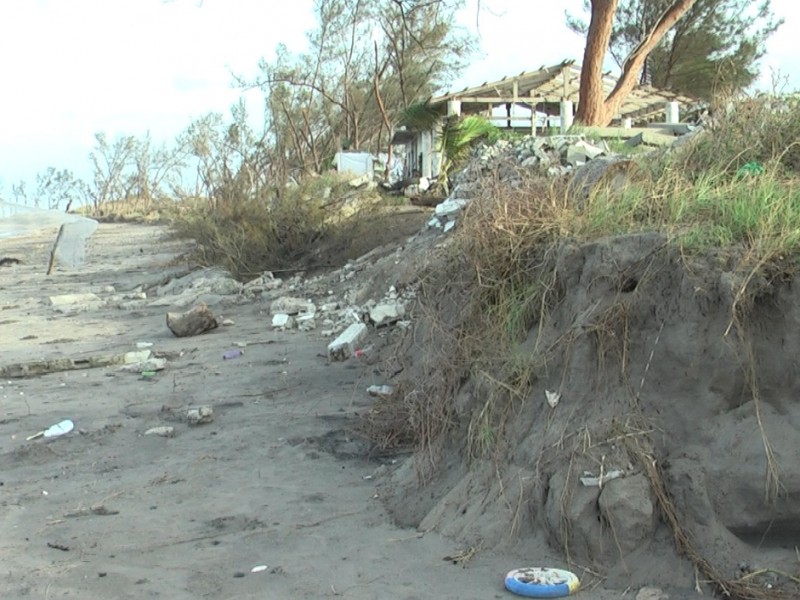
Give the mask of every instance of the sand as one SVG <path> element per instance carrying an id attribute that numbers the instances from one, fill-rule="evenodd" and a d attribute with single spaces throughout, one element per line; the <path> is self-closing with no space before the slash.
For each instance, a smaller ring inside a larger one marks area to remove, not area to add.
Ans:
<path id="1" fill-rule="evenodd" d="M 360 458 L 359 443 L 346 433 L 355 411 L 372 402 L 364 390 L 370 382 L 358 363 L 329 363 L 325 354 L 327 341 L 315 333 L 277 333 L 270 331 L 267 306 L 253 302 L 215 310 L 236 323 L 197 337 L 176 339 L 165 326 L 165 306 L 131 311 L 107 307 L 66 315 L 54 311 L 45 298 L 58 294 L 93 292 L 104 298 L 104 287 L 114 285 L 118 292 L 149 284 L 185 268 L 174 260 L 185 244 L 167 239 L 163 228 L 104 223 L 91 241 L 88 260 L 82 269 L 44 274 L 54 231 L 1 242 L 0 255 L 21 257 L 24 264 L 0 269 L 0 365 L 43 359 L 84 357 L 133 351 L 139 341 L 168 357 L 167 368 L 149 381 L 115 367 L 76 370 L 2 381 L 0 392 L 0 595 L 4 598 L 404 598 L 503 598 L 502 575 L 520 565 L 520 557 L 480 552 L 464 568 L 442 559 L 467 549 L 436 533 L 397 528 L 390 522 L 377 491 L 382 476 L 399 466 L 402 457 L 380 461 Z M 75 430 L 63 437 L 26 441 L 26 437 L 64 419 L 74 420 Z M 191 427 L 184 419 L 187 407 L 213 406 L 214 422 Z M 244 356 L 228 361 L 221 357 L 238 342 L 247 342 Z M 174 438 L 144 434 L 157 426 L 174 426 Z"/>

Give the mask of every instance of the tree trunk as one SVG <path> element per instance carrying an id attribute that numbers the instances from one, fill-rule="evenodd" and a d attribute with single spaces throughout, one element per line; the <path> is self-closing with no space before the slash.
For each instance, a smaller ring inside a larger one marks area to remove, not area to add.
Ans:
<path id="1" fill-rule="evenodd" d="M 576 118 L 581 124 L 591 126 L 607 126 L 621 108 L 624 101 L 637 83 L 639 73 L 648 55 L 658 44 L 664 36 L 692 6 L 696 0 L 676 0 L 669 5 L 650 31 L 646 32 L 643 38 L 626 59 L 623 65 L 622 72 L 613 90 L 605 100 L 602 79 L 602 69 L 605 53 L 608 47 L 618 0 L 592 0 L 592 14 L 588 32 L 581 75 L 580 97 Z"/>
<path id="2" fill-rule="evenodd" d="M 615 13 L 617 8 L 618 0 L 591 0 L 591 18 L 589 26 L 581 71 L 579 101 L 576 117 L 577 121 L 584 125 L 606 125 L 613 115 L 608 115 L 605 106 L 605 93 L 603 87 L 603 64 L 606 52 L 609 46 Z"/>
<path id="3" fill-rule="evenodd" d="M 625 99 L 634 87 L 638 78 L 638 74 L 642 67 L 647 56 L 658 44 L 664 36 L 693 5 L 696 0 L 676 0 L 664 12 L 651 30 L 631 53 L 624 63 L 621 76 L 605 103 L 608 119 L 600 125 L 606 125 L 620 109 Z"/>

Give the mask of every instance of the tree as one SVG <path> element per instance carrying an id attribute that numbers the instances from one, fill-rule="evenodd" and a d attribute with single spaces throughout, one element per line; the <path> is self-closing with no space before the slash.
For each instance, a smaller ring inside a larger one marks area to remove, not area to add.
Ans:
<path id="1" fill-rule="evenodd" d="M 737 91 L 745 88 L 757 78 L 757 62 L 765 54 L 765 41 L 784 21 L 775 19 L 770 0 L 755 3 L 750 0 L 697 0 L 686 13 L 664 37 L 649 55 L 639 77 L 639 82 L 700 98 L 710 99 L 716 90 Z M 611 33 L 609 52 L 619 66 L 623 65 L 625 59 L 671 3 L 670 0 L 620 0 Z M 573 31 L 585 35 L 589 26 L 580 19 L 568 14 L 566 23 Z M 588 0 L 584 4 L 584 11 L 591 10 Z"/>
<path id="2" fill-rule="evenodd" d="M 447 84 L 463 65 L 464 58 L 472 51 L 472 39 L 454 26 L 454 13 L 464 3 L 460 0 L 318 0 L 315 5 L 318 27 L 309 33 L 309 51 L 296 55 L 279 46 L 274 61 L 261 61 L 259 77 L 253 82 L 240 82 L 265 90 L 270 141 L 274 148 L 274 159 L 284 166 L 274 166 L 285 175 L 307 172 L 319 172 L 330 167 L 334 154 L 341 149 L 376 151 L 388 147 L 399 113 L 405 106 L 430 96 L 437 87 Z"/>
<path id="3" fill-rule="evenodd" d="M 603 77 L 603 64 L 611 39 L 618 4 L 618 0 L 590 0 L 591 19 L 587 29 L 587 37 L 581 73 L 579 101 L 576 120 L 585 125 L 606 126 L 619 111 L 626 97 L 638 82 L 638 77 L 648 55 L 658 44 L 667 33 L 693 5 L 696 0 L 672 0 L 655 21 L 643 34 L 622 63 L 622 72 L 616 84 L 608 96 L 604 98 Z"/>

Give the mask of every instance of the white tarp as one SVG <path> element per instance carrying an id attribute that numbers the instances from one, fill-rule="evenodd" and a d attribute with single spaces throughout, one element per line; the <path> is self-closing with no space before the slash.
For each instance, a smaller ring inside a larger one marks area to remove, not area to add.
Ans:
<path id="1" fill-rule="evenodd" d="M 341 173 L 348 173 L 357 176 L 367 174 L 371 176 L 373 173 L 373 159 L 371 154 L 363 152 L 338 152 L 336 156 L 337 171 Z"/>
<path id="2" fill-rule="evenodd" d="M 53 210 L 43 210 L 10 203 L 0 200 L 0 240 L 27 235 L 43 230 L 52 229 L 55 242 L 55 235 L 59 228 L 64 224 L 64 230 L 56 253 L 56 257 L 60 264 L 73 268 L 80 266 L 84 262 L 87 239 L 97 230 L 98 222 L 92 219 L 62 212 Z"/>

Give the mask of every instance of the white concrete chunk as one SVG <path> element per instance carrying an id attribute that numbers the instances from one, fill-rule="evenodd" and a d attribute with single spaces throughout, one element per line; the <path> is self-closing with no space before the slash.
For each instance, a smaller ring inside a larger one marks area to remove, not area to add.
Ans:
<path id="1" fill-rule="evenodd" d="M 302 312 L 310 313 L 315 311 L 315 307 L 313 303 L 305 299 L 287 296 L 283 296 L 273 301 L 270 306 L 270 312 L 274 315 L 282 313 L 292 316 Z"/>
<path id="2" fill-rule="evenodd" d="M 278 328 L 289 329 L 293 327 L 294 323 L 294 319 L 289 315 L 285 313 L 278 313 L 273 315 L 272 320 L 272 328 Z"/>
<path id="3" fill-rule="evenodd" d="M 101 304 L 102 300 L 94 293 L 83 293 L 81 294 L 69 294 L 53 296 L 49 296 L 49 301 L 52 306 L 62 306 L 80 304 L 92 304 L 94 303 Z"/>
<path id="4" fill-rule="evenodd" d="M 405 308 L 403 304 L 399 303 L 393 303 L 389 304 L 380 304 L 369 310 L 369 315 L 370 319 L 376 326 L 385 325 L 398 321 L 405 313 Z"/>
<path id="5" fill-rule="evenodd" d="M 452 198 L 453 199 L 448 199 L 436 206 L 435 210 L 435 214 L 440 217 L 445 216 L 449 216 L 457 213 L 463 209 L 468 204 L 468 200 L 464 199 Z"/>
<path id="6" fill-rule="evenodd" d="M 345 360 L 354 354 L 357 344 L 367 335 L 367 326 L 363 323 L 354 323 L 346 329 L 332 342 L 328 345 L 328 354 L 330 359 L 336 361 Z"/>

